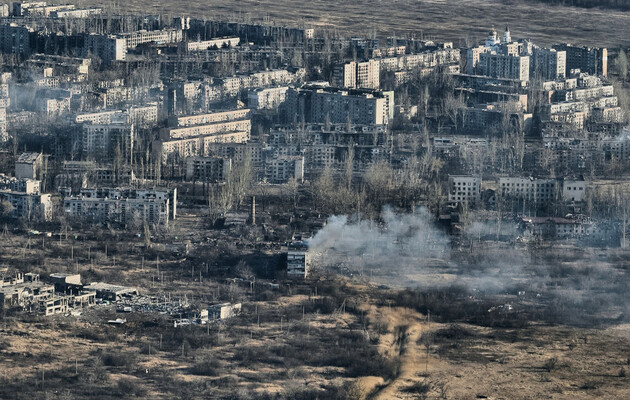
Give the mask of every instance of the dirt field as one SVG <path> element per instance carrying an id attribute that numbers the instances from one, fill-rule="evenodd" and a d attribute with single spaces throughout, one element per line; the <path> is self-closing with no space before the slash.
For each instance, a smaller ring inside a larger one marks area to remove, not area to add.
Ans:
<path id="1" fill-rule="evenodd" d="M 205 399 L 393 399 L 546 399 L 630 398 L 630 327 L 616 295 L 623 292 L 628 256 L 624 253 L 577 251 L 574 247 L 546 251 L 561 261 L 542 275 L 560 287 L 573 281 L 576 289 L 589 290 L 591 303 L 570 302 L 541 290 L 541 299 L 528 287 L 526 296 L 518 296 L 511 290 L 487 297 L 445 289 L 402 292 L 381 286 L 378 280 L 367 286 L 365 277 L 333 278 L 327 275 L 302 283 L 279 280 L 282 288 L 251 293 L 248 286 L 228 285 L 221 270 L 202 270 L 201 280 L 198 274 L 202 260 L 222 267 L 254 251 L 245 241 L 245 230 L 204 230 L 204 219 L 183 213 L 171 230 L 155 243 L 156 249 L 142 249 L 142 238 L 119 237 L 109 232 L 88 233 L 85 239 L 4 233 L 0 249 L 1 266 L 42 273 L 79 271 L 85 279 L 140 286 L 142 294 L 181 297 L 207 304 L 212 302 L 243 301 L 243 314 L 222 324 L 174 328 L 171 320 L 157 313 L 118 313 L 115 306 L 97 306 L 78 316 L 35 317 L 22 313 L 0 314 L 0 398 L 14 399 L 39 398 L 66 399 L 82 398 Z M 158 242 L 173 242 L 187 238 L 200 247 L 186 256 L 169 254 Z M 606 297 L 600 292 L 612 275 L 617 283 Z M 124 316 L 129 322 L 119 327 L 104 322 Z M 406 274 L 408 281 L 427 281 L 428 274 L 417 275 Z M 555 318 L 549 309 L 552 305 L 563 313 Z M 532 279 L 541 272 L 528 266 Z M 507 303 L 515 305 L 508 312 L 500 307 Z M 239 269 L 229 269 L 225 274 L 233 277 Z M 162 279 L 157 279 L 157 256 Z M 445 266 L 435 262 L 438 273 Z"/>
<path id="2" fill-rule="evenodd" d="M 125 328 L 95 325 L 67 317 L 50 318 L 34 323 L 10 323 L 1 328 L 0 368 L 2 384 L 18 386 L 27 380 L 31 382 L 30 393 L 51 398 L 79 398 L 90 393 L 90 389 L 77 392 L 72 382 L 95 385 L 91 394 L 100 398 L 109 398 L 105 393 L 125 395 L 124 390 L 130 382 L 137 398 L 165 399 L 191 388 L 191 394 L 180 398 L 200 399 L 211 393 L 217 398 L 244 399 L 254 393 L 288 396 L 309 389 L 325 393 L 328 386 L 352 382 L 358 390 L 352 399 L 476 399 L 585 399 L 594 398 L 621 399 L 630 397 L 630 378 L 625 374 L 630 368 L 630 325 L 598 330 L 559 326 L 534 325 L 521 329 L 489 328 L 466 324 L 445 324 L 428 321 L 426 316 L 408 308 L 378 305 L 369 300 L 359 306 L 365 317 L 367 331 L 378 353 L 398 366 L 391 377 L 364 375 L 348 380 L 348 371 L 361 366 L 351 365 L 347 368 L 328 365 L 325 360 L 346 353 L 343 343 L 358 323 L 356 315 L 342 312 L 325 315 L 313 313 L 287 323 L 286 313 L 305 302 L 306 296 L 294 295 L 258 305 L 265 308 L 263 323 L 255 324 L 251 307 L 245 316 L 222 327 L 212 326 L 206 339 L 205 327 L 174 333 L 188 338 L 183 345 L 167 344 L 168 331 L 164 330 L 164 346 L 157 334 L 140 327 L 151 320 L 145 317 Z M 318 362 L 311 361 L 308 352 L 320 351 L 329 347 Z M 223 397 L 230 389 L 242 397 Z M 106 311 L 97 309 L 89 312 L 98 315 Z M 194 371 L 207 364 L 203 373 Z M 200 347 L 196 341 L 209 341 Z M 337 335 L 337 344 L 331 335 Z"/>
<path id="3" fill-rule="evenodd" d="M 241 20 L 248 18 L 252 20 L 266 19 L 279 24 L 331 27 L 354 34 L 371 35 L 375 30 L 379 36 L 413 34 L 439 40 L 481 40 L 493 24 L 500 31 L 506 25 L 510 26 L 513 38 L 530 38 L 541 44 L 549 44 L 564 41 L 587 45 L 615 47 L 621 44 L 630 45 L 630 13 L 618 11 L 543 5 L 535 2 L 484 0 L 368 0 L 346 1 L 320 0 L 296 0 L 289 3 L 276 0 L 253 0 L 233 1 L 217 0 L 205 2 L 183 0 L 175 2 L 153 2 L 139 1 L 118 3 L 121 11 L 129 12 L 185 14 L 197 17 L 203 16 L 210 19 L 220 17 Z M 86 0 L 86 4 L 103 6 L 99 1 Z"/>
<path id="4" fill-rule="evenodd" d="M 524 329 L 492 329 L 466 325 L 452 325 L 427 322 L 422 316 L 405 308 L 371 308 L 368 315 L 371 321 L 386 321 L 389 332 L 381 337 L 381 351 L 401 357 L 400 374 L 392 381 L 371 387 L 371 399 L 395 399 L 418 398 L 412 396 L 414 385 L 425 384 L 429 398 L 469 399 L 478 398 L 503 399 L 584 399 L 597 398 L 620 399 L 630 396 L 629 378 L 625 376 L 630 348 L 630 325 L 624 325 L 602 330 L 580 329 L 563 326 L 553 327 L 537 325 Z M 426 344 L 429 348 L 427 359 Z"/>

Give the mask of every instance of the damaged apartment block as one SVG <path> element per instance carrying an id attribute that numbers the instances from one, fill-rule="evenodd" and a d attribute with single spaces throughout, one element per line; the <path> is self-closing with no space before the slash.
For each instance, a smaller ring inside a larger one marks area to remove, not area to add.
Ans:
<path id="1" fill-rule="evenodd" d="M 83 290 L 79 275 L 52 274 L 49 282 L 41 282 L 38 274 L 29 273 L 25 274 L 18 273 L 13 277 L 4 277 L 0 282 L 0 305 L 4 308 L 20 307 L 25 310 L 38 313 L 45 316 L 57 314 L 65 314 L 72 310 L 95 305 L 95 293 Z"/>
<path id="2" fill-rule="evenodd" d="M 303 279 L 309 276 L 310 269 L 310 255 L 308 251 L 308 246 L 306 242 L 302 240 L 297 240 L 289 243 L 286 248 L 287 260 L 287 277 L 292 278 Z"/>

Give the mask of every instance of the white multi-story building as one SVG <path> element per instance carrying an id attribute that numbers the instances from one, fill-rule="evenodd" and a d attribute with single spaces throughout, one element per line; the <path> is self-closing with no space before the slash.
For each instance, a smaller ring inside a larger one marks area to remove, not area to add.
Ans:
<path id="1" fill-rule="evenodd" d="M 123 159 L 131 163 L 133 151 L 134 133 L 134 125 L 125 123 L 112 123 L 110 124 L 91 124 L 84 125 L 82 139 L 83 151 L 85 155 L 91 158 L 104 159 L 112 159 L 118 150 Z"/>
<path id="2" fill-rule="evenodd" d="M 248 92 L 248 108 L 259 110 L 276 110 L 286 99 L 286 95 L 289 88 L 286 86 L 281 87 L 269 88 L 261 88 Z"/>
<path id="3" fill-rule="evenodd" d="M 0 107 L 0 143 L 3 143 L 8 141 L 9 140 L 9 136 L 7 130 L 7 116 L 6 107 Z"/>
<path id="4" fill-rule="evenodd" d="M 20 192 L 31 195 L 33 194 L 35 195 L 40 193 L 41 184 L 39 180 L 28 178 L 20 178 L 10 177 L 0 173 L 0 189 L 15 192 Z"/>
<path id="5" fill-rule="evenodd" d="M 70 105 L 71 99 L 70 97 L 60 98 L 52 98 L 38 97 L 36 100 L 36 110 L 40 113 L 47 116 L 52 117 L 60 116 L 65 114 L 70 111 Z"/>
<path id="6" fill-rule="evenodd" d="M 84 56 L 94 55 L 100 58 L 104 63 L 108 63 L 119 60 L 125 60 L 127 52 L 127 43 L 126 39 L 114 36 L 115 35 L 104 35 L 90 34 L 85 36 L 84 41 Z"/>
<path id="7" fill-rule="evenodd" d="M 75 18 L 73 19 L 87 18 L 91 16 L 102 14 L 102 8 L 83 8 L 81 9 L 63 9 L 50 12 L 50 17 L 53 18 Z"/>
<path id="8" fill-rule="evenodd" d="M 232 160 L 228 158 L 212 156 L 206 157 L 190 157 L 186 159 L 186 180 L 190 181 L 213 182 L 221 182 L 225 181 L 232 168 Z"/>
<path id="9" fill-rule="evenodd" d="M 448 184 L 448 200 L 449 204 L 466 204 L 470 206 L 478 205 L 481 200 L 481 177 L 476 176 L 458 175 L 449 175 Z"/>
<path id="10" fill-rule="evenodd" d="M 308 251 L 308 245 L 302 241 L 296 241 L 288 244 L 287 249 L 287 276 L 290 278 L 307 278 L 310 272 L 310 254 Z"/>
<path id="11" fill-rule="evenodd" d="M 75 117 L 74 121 L 79 124 L 83 123 L 98 124 L 108 124 L 112 123 L 114 119 L 119 119 L 115 116 L 122 112 L 119 110 L 106 110 L 102 111 L 88 113 L 78 114 Z"/>
<path id="12" fill-rule="evenodd" d="M 211 123 L 207 123 L 199 125 L 186 126 L 174 128 L 170 128 L 167 130 L 168 138 L 173 139 L 178 139 L 191 138 L 222 133 L 237 132 L 251 132 L 251 120 L 247 119 L 243 119 L 239 120 Z"/>
<path id="13" fill-rule="evenodd" d="M 214 89 L 205 88 L 204 91 L 223 95 L 233 96 L 237 95 L 240 91 L 255 88 L 270 87 L 295 84 L 303 81 L 306 75 L 305 68 L 287 70 L 283 69 L 262 71 L 247 75 L 241 75 L 228 77 L 215 80 L 211 86 Z"/>
<path id="14" fill-rule="evenodd" d="M 235 121 L 249 119 L 251 116 L 251 109 L 236 109 L 238 110 L 219 111 L 210 113 L 181 116 L 173 116 L 169 117 L 169 126 L 174 127 L 187 127 L 206 124 Z"/>
<path id="15" fill-rule="evenodd" d="M 482 53 L 479 56 L 479 61 L 477 68 L 480 74 L 488 76 L 500 78 L 515 79 L 523 81 L 529 81 L 530 65 L 530 60 L 529 56 L 522 56 L 498 53 L 491 51 Z"/>
<path id="16" fill-rule="evenodd" d="M 93 124 L 130 123 L 138 126 L 157 123 L 158 115 L 158 103 L 149 103 L 145 105 L 135 106 L 130 106 L 126 108 L 111 110 L 105 110 L 96 112 L 77 114 L 74 119 L 74 122 L 78 124 L 86 123 Z"/>
<path id="17" fill-rule="evenodd" d="M 523 217 L 521 220 L 521 227 L 524 228 L 524 236 L 542 237 L 548 239 L 570 239 L 582 237 L 590 235 L 597 231 L 597 227 L 589 219 L 583 218 L 570 218 L 548 217 Z"/>
<path id="18" fill-rule="evenodd" d="M 52 219 L 52 200 L 50 194 L 40 194 L 40 181 L 32 179 L 21 179 L 10 177 L 0 174 L 0 202 L 5 201 L 11 204 L 12 209 L 8 216 L 16 218 L 37 219 L 48 221 Z"/>
<path id="19" fill-rule="evenodd" d="M 125 224 L 137 222 L 142 223 L 166 225 L 170 218 L 176 218 L 177 189 L 170 190 L 148 189 L 115 189 L 101 188 L 97 189 L 83 188 L 78 195 L 67 196 L 63 200 L 64 213 L 70 217 L 86 219 L 90 221 L 99 223 L 110 222 Z"/>
<path id="20" fill-rule="evenodd" d="M 566 52 L 561 50 L 549 49 L 534 47 L 530 66 L 532 75 L 530 76 L 537 76 L 543 79 L 561 79 L 566 77 Z"/>
<path id="21" fill-rule="evenodd" d="M 148 43 L 166 44 L 173 43 L 177 43 L 183 41 L 183 31 L 180 29 L 165 29 L 161 30 L 149 31 L 143 30 L 126 33 L 118 35 L 118 37 L 124 39 L 126 42 L 126 47 L 130 49 L 136 47 L 141 44 Z"/>
<path id="22" fill-rule="evenodd" d="M 33 8 L 46 7 L 47 3 L 43 1 L 37 2 L 13 2 L 13 16 L 19 17 L 24 16 L 28 14 L 28 9 Z"/>
<path id="23" fill-rule="evenodd" d="M 304 164 L 305 160 L 304 156 L 282 156 L 274 159 L 267 160 L 265 171 L 266 178 L 268 182 L 276 184 L 285 183 L 291 179 L 294 179 L 299 182 L 303 182 L 304 178 Z"/>
<path id="24" fill-rule="evenodd" d="M 183 160 L 189 157 L 200 156 L 211 154 L 210 151 L 211 146 L 216 143 L 246 143 L 250 138 L 250 130 L 246 131 L 234 131 L 221 133 L 207 134 L 201 136 L 197 136 L 179 139 L 171 139 L 154 142 L 154 151 L 158 151 L 163 163 L 167 163 L 170 158 L 177 158 Z"/>
<path id="25" fill-rule="evenodd" d="M 371 58 L 370 60 L 363 62 L 357 62 L 353 61 L 343 64 L 337 66 L 334 71 L 333 81 L 333 85 L 345 88 L 359 88 L 378 89 L 380 86 L 380 62 Z"/>
<path id="26" fill-rule="evenodd" d="M 220 38 L 214 38 L 209 40 L 199 41 L 191 41 L 185 43 L 187 52 L 204 51 L 210 49 L 216 48 L 229 47 L 234 47 L 239 45 L 240 41 L 240 37 L 224 37 Z"/>
<path id="27" fill-rule="evenodd" d="M 440 48 L 413 54 L 401 54 L 391 57 L 377 58 L 380 70 L 385 70 L 397 72 L 400 71 L 409 71 L 414 70 L 429 71 L 441 66 L 451 66 L 455 65 L 459 66 L 460 60 L 460 53 L 459 49 L 445 48 Z"/>
<path id="28" fill-rule="evenodd" d="M 581 202 L 585 200 L 586 184 L 583 180 L 555 179 L 539 179 L 519 177 L 500 177 L 498 185 L 502 195 L 506 197 L 511 197 L 523 199 L 534 202 L 538 204 L 560 200 L 567 202 Z"/>

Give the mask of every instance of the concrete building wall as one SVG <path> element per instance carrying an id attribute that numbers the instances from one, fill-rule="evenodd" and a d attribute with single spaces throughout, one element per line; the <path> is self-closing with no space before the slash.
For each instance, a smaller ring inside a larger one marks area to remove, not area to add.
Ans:
<path id="1" fill-rule="evenodd" d="M 481 199 L 481 177 L 456 175 L 453 175 L 448 177 L 448 185 L 449 189 L 448 196 L 448 200 L 450 204 L 463 204 L 465 203 L 471 206 L 479 204 Z"/>
<path id="2" fill-rule="evenodd" d="M 494 52 L 480 53 L 479 59 L 478 70 L 480 74 L 493 77 L 513 79 L 517 79 L 523 81 L 529 81 L 529 64 L 530 60 L 528 56 L 517 56 L 501 54 Z"/>

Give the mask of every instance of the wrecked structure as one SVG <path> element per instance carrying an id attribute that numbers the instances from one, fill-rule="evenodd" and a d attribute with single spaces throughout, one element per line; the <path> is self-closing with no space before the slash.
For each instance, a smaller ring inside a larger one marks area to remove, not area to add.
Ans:
<path id="1" fill-rule="evenodd" d="M 57 274 L 52 274 L 49 282 L 41 282 L 38 274 L 29 273 L 25 274 L 18 273 L 13 277 L 0 280 L 0 305 L 4 308 L 17 307 L 46 316 L 57 314 L 65 314 L 71 309 L 89 307 L 96 303 L 96 294 L 82 288 L 79 275 Z"/>
<path id="2" fill-rule="evenodd" d="M 86 219 L 99 223 L 109 222 L 127 224 L 138 220 L 149 224 L 168 225 L 169 219 L 176 219 L 177 189 L 145 189 L 123 188 L 82 188 L 78 194 L 65 196 L 63 202 L 64 211 L 67 216 Z"/>
<path id="3" fill-rule="evenodd" d="M 86 290 L 94 292 L 96 297 L 103 300 L 108 301 L 116 302 L 125 299 L 139 295 L 137 288 L 117 285 L 99 282 L 94 282 L 96 283 L 91 283 L 85 287 Z"/>
<path id="4" fill-rule="evenodd" d="M 287 276 L 290 278 L 305 278 L 309 275 L 310 269 L 310 256 L 307 243 L 303 241 L 293 241 L 288 244 L 286 249 L 287 259 Z"/>

